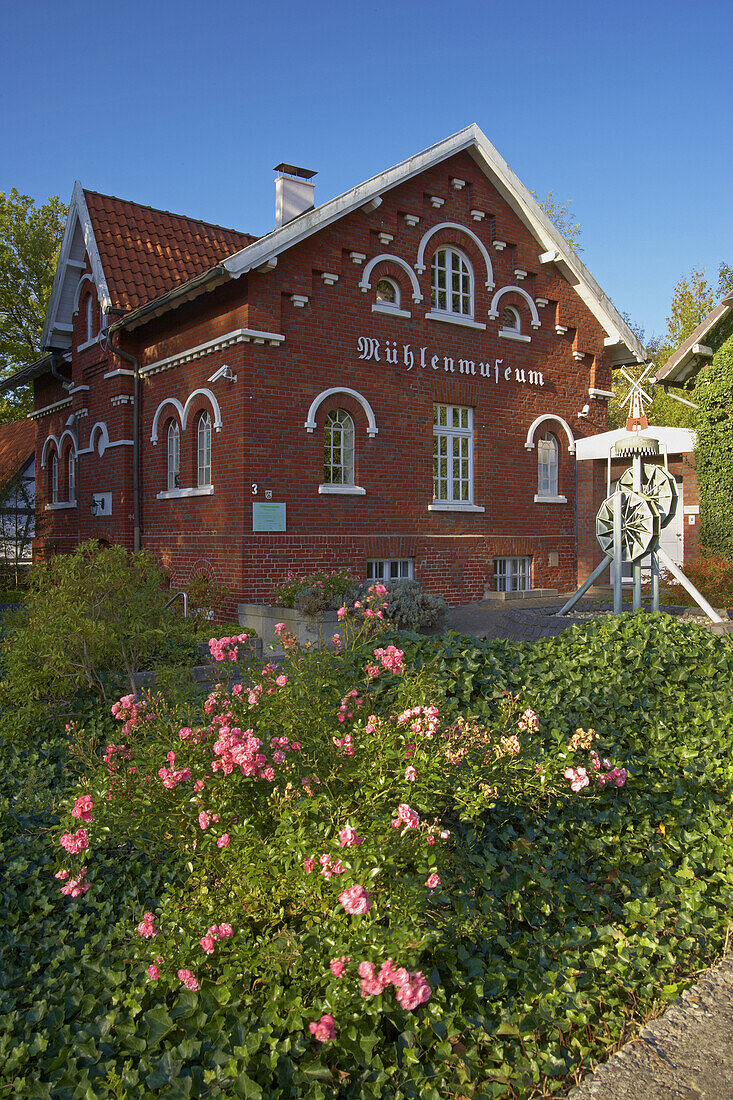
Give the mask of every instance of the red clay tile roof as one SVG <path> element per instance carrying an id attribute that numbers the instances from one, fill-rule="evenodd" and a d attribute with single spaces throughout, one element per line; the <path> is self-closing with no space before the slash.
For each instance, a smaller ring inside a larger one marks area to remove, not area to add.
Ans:
<path id="1" fill-rule="evenodd" d="M 35 446 L 36 432 L 36 425 L 34 421 L 26 419 L 0 426 L 0 487 L 21 468 L 20 467 L 33 455 Z"/>
<path id="2" fill-rule="evenodd" d="M 85 196 L 102 265 L 114 307 L 134 309 L 202 273 L 256 240 L 255 236 L 117 198 L 85 190 Z"/>

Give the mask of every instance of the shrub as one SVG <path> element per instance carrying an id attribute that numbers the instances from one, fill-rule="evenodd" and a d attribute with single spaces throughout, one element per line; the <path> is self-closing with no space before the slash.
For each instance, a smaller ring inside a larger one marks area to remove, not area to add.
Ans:
<path id="1" fill-rule="evenodd" d="M 208 621 L 219 621 L 223 617 L 224 609 L 230 607 L 233 600 L 232 590 L 224 583 L 215 581 L 203 574 L 197 574 L 186 586 L 185 590 L 188 598 L 188 607 L 189 615 Z"/>
<path id="2" fill-rule="evenodd" d="M 275 586 L 273 592 L 275 606 L 297 608 L 305 615 L 314 617 L 325 612 L 337 609 L 344 601 L 345 596 L 358 580 L 347 567 L 329 572 L 324 571 L 301 575 L 289 572 L 285 581 Z"/>
<path id="3" fill-rule="evenodd" d="M 685 565 L 684 572 L 688 578 L 708 601 L 717 607 L 733 608 L 733 560 L 721 555 L 704 554 L 698 561 Z M 692 595 L 668 573 L 662 571 L 661 578 L 665 588 L 665 598 L 684 605 L 695 604 Z"/>
<path id="4" fill-rule="evenodd" d="M 136 714 L 124 703 L 114 731 L 92 713 L 74 722 L 70 752 L 63 736 L 45 739 L 41 749 L 0 747 L 5 784 L 0 796 L 0 857 L 11 873 L 0 907 L 0 1084 L 12 1096 L 295 1096 L 310 1100 L 467 1096 L 523 1098 L 560 1094 L 722 950 L 733 904 L 730 756 L 733 745 L 733 648 L 694 625 L 657 615 L 624 615 L 570 629 L 535 645 L 384 634 L 332 655 L 291 651 L 293 665 L 264 672 L 246 693 L 215 692 L 204 720 L 162 699 Z M 237 751 L 248 727 L 260 738 L 275 779 L 210 767 Z M 86 830 L 89 848 L 70 855 L 52 839 Z M 84 865 L 90 889 L 74 898 L 71 880 Z M 407 975 L 380 966 L 386 957 L 404 965 Z M 429 831 L 434 813 L 448 837 Z M 382 728 L 368 734 L 370 711 Z"/>
<path id="5" fill-rule="evenodd" d="M 387 582 L 383 587 L 386 589 L 384 615 L 387 621 L 398 629 L 415 631 L 423 629 L 442 629 L 447 611 L 447 605 L 442 597 L 424 591 L 418 581 L 410 579 L 401 579 Z M 353 608 L 355 601 L 362 601 L 370 586 L 366 584 L 362 584 L 350 592 L 349 606 Z"/>
<path id="6" fill-rule="evenodd" d="M 24 607 L 1 649 L 6 676 L 0 687 L 0 700 L 5 707 L 30 706 L 54 700 L 69 699 L 79 688 L 91 689 L 105 702 L 111 683 L 123 676 L 132 687 L 133 675 L 156 660 L 168 660 L 193 653 L 195 623 L 165 609 L 169 595 L 164 574 L 156 559 L 145 551 L 133 555 L 120 546 L 101 549 L 93 542 L 82 544 L 71 554 L 56 557 L 33 565 Z"/>

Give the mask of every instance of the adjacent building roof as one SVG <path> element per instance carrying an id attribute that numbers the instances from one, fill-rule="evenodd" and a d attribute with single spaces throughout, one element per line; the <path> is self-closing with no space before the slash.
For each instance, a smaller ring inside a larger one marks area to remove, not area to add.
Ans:
<path id="1" fill-rule="evenodd" d="M 693 376 L 710 358 L 723 339 L 728 335 L 733 319 L 733 293 L 722 300 L 698 326 L 691 335 L 669 358 L 656 374 L 657 381 L 679 386 Z"/>
<path id="2" fill-rule="evenodd" d="M 28 418 L 0 426 L 0 488 L 27 463 L 33 458 L 35 449 L 36 427 L 35 423 Z"/>
<path id="3" fill-rule="evenodd" d="M 256 240 L 253 235 L 87 190 L 77 180 L 72 196 L 43 333 L 43 347 L 70 348 L 74 313 L 77 307 L 80 278 L 89 265 L 103 311 L 135 309 L 145 302 L 197 277 L 224 259 Z"/>
<path id="4" fill-rule="evenodd" d="M 255 236 L 194 219 L 84 189 L 84 195 L 113 308 L 132 309 L 205 271 L 256 240 Z"/>
<path id="5" fill-rule="evenodd" d="M 576 461 L 607 459 L 611 448 L 620 441 L 632 440 L 639 437 L 642 433 L 621 428 L 590 436 L 576 441 Z M 657 440 L 662 451 L 668 454 L 682 454 L 694 451 L 697 436 L 693 430 L 673 427 L 651 425 L 643 429 L 643 436 Z"/>

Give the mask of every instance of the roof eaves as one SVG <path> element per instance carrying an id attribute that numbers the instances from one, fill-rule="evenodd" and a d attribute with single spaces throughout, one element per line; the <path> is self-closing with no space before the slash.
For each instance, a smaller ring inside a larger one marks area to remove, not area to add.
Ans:
<path id="1" fill-rule="evenodd" d="M 44 374 L 51 373 L 55 354 L 50 352 L 37 360 L 21 369 L 0 382 L 0 392 L 13 390 L 30 383 Z"/>
<path id="2" fill-rule="evenodd" d="M 681 384 L 688 380 L 703 361 L 708 360 L 694 349 L 711 335 L 733 310 L 733 294 L 730 294 L 719 303 L 697 327 L 684 343 L 673 353 L 656 373 L 657 380 L 672 384 Z"/>
<path id="3" fill-rule="evenodd" d="M 168 309 L 175 308 L 222 284 L 231 277 L 222 265 L 216 265 L 169 291 L 130 311 L 111 324 L 107 329 L 110 334 L 123 329 L 131 330 L 165 313 Z"/>

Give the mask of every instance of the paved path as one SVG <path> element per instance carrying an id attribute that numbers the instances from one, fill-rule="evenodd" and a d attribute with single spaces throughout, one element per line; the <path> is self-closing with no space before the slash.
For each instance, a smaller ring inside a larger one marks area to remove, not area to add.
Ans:
<path id="1" fill-rule="evenodd" d="M 733 957 L 729 956 L 669 1006 L 664 1013 L 568 1094 L 568 1100 L 733 1100 Z M 522 641 L 557 635 L 578 620 L 571 615 L 561 620 L 553 616 L 567 597 L 552 600 L 484 601 L 449 609 L 447 628 L 482 638 L 502 638 Z M 580 611 L 598 607 L 598 603 L 581 601 Z"/>

